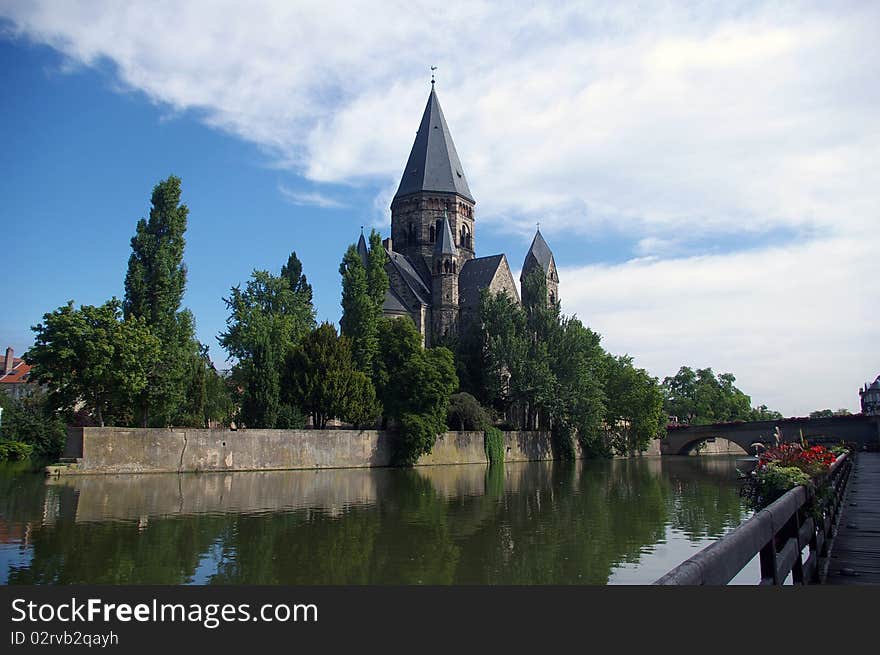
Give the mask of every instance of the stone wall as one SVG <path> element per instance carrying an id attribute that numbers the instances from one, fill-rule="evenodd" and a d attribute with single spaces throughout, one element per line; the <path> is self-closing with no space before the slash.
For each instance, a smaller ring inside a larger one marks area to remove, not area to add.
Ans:
<path id="1" fill-rule="evenodd" d="M 69 430 L 66 456 L 78 458 L 78 464 L 58 473 L 126 473 L 347 468 L 383 467 L 391 465 L 394 437 L 390 433 L 372 430 L 272 430 L 252 429 L 236 431 L 180 428 L 170 429 L 151 429 L 106 427 Z M 438 437 L 433 452 L 420 458 L 416 465 L 487 463 L 482 432 L 448 432 Z M 505 462 L 547 460 L 553 458 L 549 433 L 543 432 L 506 432 L 505 437 Z"/>

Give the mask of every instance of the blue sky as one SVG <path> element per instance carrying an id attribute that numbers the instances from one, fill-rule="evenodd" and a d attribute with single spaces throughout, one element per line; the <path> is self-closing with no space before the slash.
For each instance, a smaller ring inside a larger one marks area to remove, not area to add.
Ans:
<path id="1" fill-rule="evenodd" d="M 607 349 L 632 355 L 655 376 L 672 375 L 683 364 L 733 372 L 752 399 L 793 415 L 824 407 L 858 409 L 857 387 L 880 373 L 876 333 L 880 310 L 870 294 L 880 250 L 877 221 L 880 210 L 880 54 L 876 36 L 880 13 L 876 3 L 751 2 L 699 5 L 558 2 L 509 13 L 501 3 L 346 3 L 335 8 L 312 2 L 207 3 L 0 1 L 0 163 L 0 221 L 6 241 L 0 340 L 21 354 L 32 342 L 31 324 L 69 299 L 92 305 L 120 295 L 136 220 L 148 213 L 151 187 L 170 174 L 180 175 L 190 215 L 185 258 L 190 273 L 185 303 L 196 315 L 199 337 L 222 363 L 216 340 L 227 315 L 221 298 L 258 268 L 277 271 L 295 249 L 314 288 L 319 320 L 340 318 L 338 260 L 364 224 L 388 234 L 389 206 L 427 97 L 430 64 L 438 65 L 438 93 L 477 203 L 477 250 L 481 256 L 503 251 L 517 270 L 538 221 L 560 264 L 562 306 L 601 333 Z"/>

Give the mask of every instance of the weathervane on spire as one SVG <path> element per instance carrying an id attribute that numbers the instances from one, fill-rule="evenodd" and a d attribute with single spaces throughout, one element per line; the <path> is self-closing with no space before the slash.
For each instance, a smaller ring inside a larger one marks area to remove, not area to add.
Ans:
<path id="1" fill-rule="evenodd" d="M 431 75 L 432 75 L 431 80 L 432 88 L 435 83 L 435 77 L 434 72 L 437 68 L 436 66 L 432 65 L 430 68 L 432 72 Z"/>

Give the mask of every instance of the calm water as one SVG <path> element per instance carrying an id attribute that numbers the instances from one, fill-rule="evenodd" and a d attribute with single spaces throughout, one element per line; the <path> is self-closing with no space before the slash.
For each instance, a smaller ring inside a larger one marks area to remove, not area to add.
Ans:
<path id="1" fill-rule="evenodd" d="M 476 465 L 386 469 L 63 477 L 52 480 L 7 464 L 0 472 L 0 584 L 137 583 L 180 584 L 638 584 L 649 583 L 744 520 L 750 515 L 738 494 L 734 458 L 691 457 L 590 462 L 510 464 L 498 470 Z"/>

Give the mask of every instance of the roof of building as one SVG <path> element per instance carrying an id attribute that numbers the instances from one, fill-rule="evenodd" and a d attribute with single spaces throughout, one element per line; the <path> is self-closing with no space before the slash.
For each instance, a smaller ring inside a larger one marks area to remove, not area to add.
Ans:
<path id="1" fill-rule="evenodd" d="M 436 94 L 432 87 L 417 134 L 403 173 L 395 198 L 423 191 L 430 191 L 456 193 L 472 201 L 473 199 L 460 161 Z"/>
<path id="2" fill-rule="evenodd" d="M 440 230 L 435 242 L 434 251 L 435 254 L 450 255 L 454 256 L 457 255 L 457 249 L 455 245 L 448 217 L 444 212 L 444 216 Z"/>
<path id="3" fill-rule="evenodd" d="M 0 383 L 4 384 L 25 383 L 29 382 L 28 378 L 31 368 L 22 358 L 13 358 L 13 367 L 11 372 L 6 373 L 2 370 L 3 366 L 3 358 L 0 356 Z"/>
<path id="4" fill-rule="evenodd" d="M 431 293 L 429 288 L 408 259 L 401 253 L 394 251 L 387 251 L 388 256 L 391 263 L 400 274 L 404 281 L 418 299 L 425 305 L 431 305 Z"/>
<path id="5" fill-rule="evenodd" d="M 365 239 L 363 232 L 362 231 L 357 244 L 357 251 L 359 255 L 365 268 L 368 264 L 368 251 Z"/>
<path id="6" fill-rule="evenodd" d="M 869 389 L 873 389 L 880 390 L 880 375 L 878 375 L 878 376 L 872 384 L 867 387 Z"/>
<path id="7" fill-rule="evenodd" d="M 386 292 L 382 309 L 384 314 L 408 314 L 409 311 L 400 297 L 393 289 L 389 288 Z"/>
<path id="8" fill-rule="evenodd" d="M 542 266 L 545 273 L 549 272 L 551 263 L 555 264 L 552 252 L 538 229 L 528 252 L 526 256 L 523 269 L 527 269 L 528 260 L 530 255 L 534 257 L 538 264 Z"/>
<path id="9" fill-rule="evenodd" d="M 480 300 L 480 293 L 483 288 L 487 288 L 495 277 L 499 268 L 505 260 L 505 254 L 499 254 L 467 260 L 462 267 L 459 279 L 459 296 L 460 304 L 467 307 L 477 307 Z"/>

